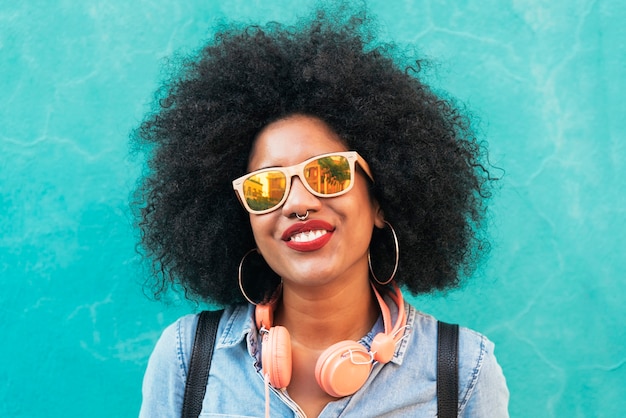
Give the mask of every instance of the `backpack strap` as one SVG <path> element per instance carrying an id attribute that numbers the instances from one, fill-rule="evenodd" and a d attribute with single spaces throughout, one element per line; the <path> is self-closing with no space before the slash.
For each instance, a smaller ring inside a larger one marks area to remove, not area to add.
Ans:
<path id="1" fill-rule="evenodd" d="M 455 324 L 449 324 L 444 322 L 438 321 L 437 352 L 437 390 L 438 418 L 456 418 L 458 411 L 458 336 L 459 326 Z"/>
<path id="2" fill-rule="evenodd" d="M 198 418 L 202 408 L 202 405 L 206 390 L 211 361 L 219 323 L 223 310 L 217 311 L 202 311 L 199 315 L 189 366 L 185 388 L 182 415 L 183 418 Z"/>

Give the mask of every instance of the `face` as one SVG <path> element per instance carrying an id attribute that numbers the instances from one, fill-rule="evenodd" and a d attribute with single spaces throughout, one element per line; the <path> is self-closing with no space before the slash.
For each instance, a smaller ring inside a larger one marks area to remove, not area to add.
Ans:
<path id="1" fill-rule="evenodd" d="M 322 198 L 312 195 L 303 185 L 298 177 L 293 177 L 289 194 L 284 204 L 274 211 L 260 215 L 250 214 L 250 221 L 258 249 L 272 269 L 282 277 L 285 285 L 319 286 L 331 283 L 345 283 L 368 279 L 367 254 L 373 226 L 383 227 L 383 219 L 377 204 L 369 196 L 366 177 L 361 170 L 357 170 L 353 188 L 346 194 L 330 198 Z M 261 132 L 253 146 L 248 167 L 249 171 L 270 167 L 294 165 L 317 155 L 348 150 L 335 133 L 323 122 L 314 118 L 298 115 L 272 123 Z M 304 221 L 297 220 L 296 214 L 304 214 L 308 211 L 310 216 Z"/>

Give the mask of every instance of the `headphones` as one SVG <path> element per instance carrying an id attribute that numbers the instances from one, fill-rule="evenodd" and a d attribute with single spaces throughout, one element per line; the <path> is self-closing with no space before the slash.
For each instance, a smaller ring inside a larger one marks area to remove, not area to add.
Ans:
<path id="1" fill-rule="evenodd" d="M 371 284 L 381 309 L 385 331 L 380 333 L 373 338 L 370 350 L 358 342 L 349 340 L 342 341 L 332 345 L 321 354 L 316 363 L 315 374 L 318 385 L 327 393 L 334 397 L 344 397 L 352 394 L 361 388 L 367 379 L 375 362 L 388 363 L 394 355 L 396 343 L 401 339 L 404 333 L 400 331 L 406 326 L 406 317 L 402 293 L 397 285 L 393 282 L 393 290 L 390 294 L 398 308 L 398 316 L 395 325 L 391 327 L 391 316 L 389 308 L 373 284 Z M 290 337 L 288 330 L 282 326 L 272 326 L 274 310 L 280 295 L 280 289 L 268 303 L 257 305 L 255 313 L 257 327 L 263 335 L 262 340 L 262 370 L 272 386 L 279 389 L 287 387 L 290 382 L 292 371 L 292 359 Z"/>

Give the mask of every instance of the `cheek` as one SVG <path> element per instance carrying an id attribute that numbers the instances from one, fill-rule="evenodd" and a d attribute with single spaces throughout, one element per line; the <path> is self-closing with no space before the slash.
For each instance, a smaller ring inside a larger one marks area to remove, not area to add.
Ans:
<path id="1" fill-rule="evenodd" d="M 274 223 L 272 219 L 271 212 L 270 214 L 260 215 L 250 215 L 250 223 L 254 238 L 256 243 L 259 250 L 262 250 L 264 246 L 264 239 L 267 239 L 268 236 L 271 237 L 272 226 Z"/>
<path id="2" fill-rule="evenodd" d="M 351 208 L 350 210 L 355 213 L 358 217 L 362 217 L 364 222 L 374 222 L 379 211 L 379 206 L 375 200 L 370 195 L 365 186 L 353 189 L 355 193 L 352 197 Z"/>
<path id="3" fill-rule="evenodd" d="M 373 205 L 368 195 L 364 195 L 356 199 L 352 199 L 348 202 L 341 202 L 337 207 L 337 211 L 343 216 L 345 225 L 350 232 L 353 241 L 368 246 L 371 236 L 372 231 L 376 224 L 376 219 L 377 207 Z"/>

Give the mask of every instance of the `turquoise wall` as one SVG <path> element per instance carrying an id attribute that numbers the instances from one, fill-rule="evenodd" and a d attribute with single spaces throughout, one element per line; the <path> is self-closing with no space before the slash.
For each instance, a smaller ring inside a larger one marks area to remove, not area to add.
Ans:
<path id="1" fill-rule="evenodd" d="M 620 0 L 492 0 L 406 1 L 371 0 L 370 9 L 378 15 L 383 37 L 417 45 L 436 65 L 427 73 L 435 86 L 459 98 L 475 112 L 482 137 L 490 142 L 492 163 L 507 170 L 494 202 L 490 221 L 494 247 L 484 267 L 465 288 L 447 295 L 412 299 L 421 309 L 485 332 L 493 339 L 511 391 L 510 415 L 517 417 L 620 417 L 626 408 L 626 298 L 623 286 L 625 276 L 626 196 L 625 132 L 626 4 Z M 221 18 L 290 20 L 313 1 L 264 0 L 52 1 L 0 1 L 0 336 L 0 417 L 119 417 L 137 415 L 143 370 L 152 347 L 163 328 L 180 314 L 197 309 L 173 297 L 168 305 L 147 300 L 140 287 L 144 273 L 134 250 L 134 237 L 127 203 L 140 163 L 129 158 L 128 134 L 145 112 L 161 76 L 164 56 L 199 47 L 211 22 Z"/>

